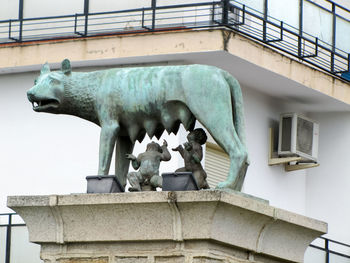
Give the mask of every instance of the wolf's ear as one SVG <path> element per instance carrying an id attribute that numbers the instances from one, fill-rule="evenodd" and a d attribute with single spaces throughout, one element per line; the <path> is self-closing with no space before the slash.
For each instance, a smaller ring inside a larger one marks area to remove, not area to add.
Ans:
<path id="1" fill-rule="evenodd" d="M 41 70 L 41 74 L 46 74 L 50 72 L 50 68 L 48 63 L 47 62 L 42 66 Z"/>
<path id="2" fill-rule="evenodd" d="M 64 59 L 61 64 L 61 71 L 66 75 L 70 75 L 71 73 L 71 69 L 72 71 L 70 61 L 68 59 Z"/>

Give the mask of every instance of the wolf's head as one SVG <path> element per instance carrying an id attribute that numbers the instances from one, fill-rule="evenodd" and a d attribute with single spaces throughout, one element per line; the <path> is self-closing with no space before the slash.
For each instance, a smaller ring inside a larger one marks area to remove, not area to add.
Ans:
<path id="1" fill-rule="evenodd" d="M 61 63 L 61 71 L 51 72 L 48 64 L 43 65 L 40 76 L 36 79 L 34 83 L 35 85 L 27 92 L 27 96 L 30 102 L 32 103 L 34 111 L 39 112 L 60 113 L 60 107 L 64 102 L 64 89 L 65 83 L 71 72 L 70 60 L 66 59 Z"/>

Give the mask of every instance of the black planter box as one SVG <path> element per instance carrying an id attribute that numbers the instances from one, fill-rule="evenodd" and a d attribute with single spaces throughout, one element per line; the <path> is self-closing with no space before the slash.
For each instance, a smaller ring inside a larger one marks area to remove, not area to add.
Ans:
<path id="1" fill-rule="evenodd" d="M 162 187 L 162 191 L 184 191 L 199 190 L 197 183 L 191 172 L 180 172 L 176 173 L 163 173 L 162 176 L 163 180 Z"/>
<path id="2" fill-rule="evenodd" d="M 88 176 L 86 177 L 87 183 L 87 193 L 113 193 L 124 192 L 125 190 L 123 186 L 119 183 L 118 179 L 114 176 Z"/>

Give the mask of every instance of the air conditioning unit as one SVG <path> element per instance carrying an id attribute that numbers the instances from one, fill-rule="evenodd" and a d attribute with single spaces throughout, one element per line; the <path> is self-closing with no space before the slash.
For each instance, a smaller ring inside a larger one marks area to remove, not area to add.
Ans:
<path id="1" fill-rule="evenodd" d="M 285 113 L 280 116 L 279 132 L 278 153 L 279 156 L 298 156 L 302 157 L 302 162 L 317 162 L 318 154 L 318 146 L 319 128 L 319 124 L 312 120 L 303 116 L 299 115 L 295 113 Z"/>

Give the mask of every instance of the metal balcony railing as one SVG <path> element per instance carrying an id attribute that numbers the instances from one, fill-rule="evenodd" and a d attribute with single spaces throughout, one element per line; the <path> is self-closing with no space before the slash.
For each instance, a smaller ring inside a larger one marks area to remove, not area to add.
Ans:
<path id="1" fill-rule="evenodd" d="M 310 0 L 301 0 L 299 10 L 299 27 L 295 27 L 267 15 L 268 11 L 266 5 L 264 12 L 258 11 L 236 1 L 230 1 L 228 16 L 226 27 L 228 27 L 276 49 L 280 50 L 311 64 L 330 73 L 338 76 L 350 81 L 350 77 L 349 73 L 350 67 L 350 54 L 336 47 L 336 18 L 340 18 L 349 23 L 349 32 L 339 32 L 350 35 L 350 20 L 338 15 L 335 10 L 341 8 L 348 13 L 350 18 L 350 11 L 330 1 L 326 0 L 326 2 L 331 2 L 332 12 Z M 303 31 L 303 2 L 309 3 L 332 13 L 333 18 L 332 31 L 332 43 L 328 43 L 314 36 Z"/>
<path id="2" fill-rule="evenodd" d="M 27 227 L 21 218 L 17 214 L 13 213 L 2 213 L 0 216 L 0 263 L 40 263 L 44 262 L 40 260 L 40 246 L 29 242 Z"/>
<path id="3" fill-rule="evenodd" d="M 256 10 L 238 1 L 225 0 L 209 2 L 201 2 L 186 4 L 157 6 L 157 0 L 151 0 L 151 7 L 105 12 L 88 13 L 88 0 L 85 0 L 84 13 L 79 13 L 61 16 L 23 18 L 23 0 L 19 0 L 20 4 L 19 19 L 0 21 L 0 44 L 18 43 L 43 40 L 62 39 L 110 35 L 176 30 L 186 30 L 206 28 L 226 28 L 237 32 L 273 48 L 277 49 L 341 78 L 350 81 L 350 54 L 336 47 L 337 37 L 336 25 L 338 20 L 350 26 L 350 10 L 338 5 L 330 0 L 322 0 L 330 5 L 328 9 L 310 0 L 299 0 L 299 26 L 295 27 L 268 15 L 268 0 L 263 0 L 264 6 L 262 11 Z M 303 11 L 305 2 L 330 14 L 332 18 L 332 40 L 328 43 L 308 33 L 303 31 L 304 16 Z M 350 32 L 338 32 L 338 34 L 350 34 Z"/>
<path id="4" fill-rule="evenodd" d="M 326 238 L 322 237 L 313 241 L 310 245 L 308 249 L 305 254 L 304 263 L 342 263 L 350 262 L 350 245 Z"/>

